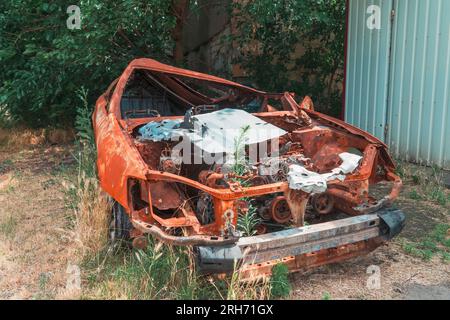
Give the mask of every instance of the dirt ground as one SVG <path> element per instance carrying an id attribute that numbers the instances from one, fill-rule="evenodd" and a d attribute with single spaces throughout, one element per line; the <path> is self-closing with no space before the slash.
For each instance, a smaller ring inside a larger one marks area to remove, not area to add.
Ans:
<path id="1" fill-rule="evenodd" d="M 41 146 L 15 151 L 0 149 L 0 299 L 51 299 L 64 298 L 67 279 L 66 271 L 75 258 L 73 253 L 70 220 L 73 213 L 65 201 L 63 187 L 66 175 L 71 173 L 68 168 L 73 167 L 73 146 Z M 412 188 L 408 181 L 397 204 L 407 214 L 407 226 L 399 238 L 366 256 L 342 263 L 327 266 L 290 276 L 293 289 L 292 299 L 450 299 L 450 263 L 443 261 L 438 255 L 429 261 L 406 254 L 402 246 L 403 241 L 415 241 L 422 236 L 429 233 L 440 223 L 449 223 L 449 207 L 422 200 L 412 200 L 410 196 Z M 380 285 L 378 289 L 369 289 L 366 284 L 372 278 L 368 271 L 369 266 L 379 267 Z M 412 170 L 423 170 L 418 167 L 412 167 Z"/>
<path id="2" fill-rule="evenodd" d="M 71 258 L 70 253 L 70 231 L 66 226 L 72 212 L 65 206 L 64 195 L 61 184 L 63 180 L 61 170 L 72 162 L 71 148 L 65 147 L 42 147 L 14 152 L 0 152 L 0 218 L 0 299 L 38 299 L 55 298 L 62 293 L 66 285 L 66 269 Z"/>

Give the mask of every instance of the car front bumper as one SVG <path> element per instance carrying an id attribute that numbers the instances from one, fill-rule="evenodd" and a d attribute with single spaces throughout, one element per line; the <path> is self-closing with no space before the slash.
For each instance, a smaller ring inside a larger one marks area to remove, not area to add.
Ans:
<path id="1" fill-rule="evenodd" d="M 384 209 L 372 214 L 362 215 L 315 225 L 291 229 L 257 236 L 241 238 L 237 243 L 224 246 L 202 246 L 196 247 L 198 267 L 202 273 L 230 273 L 238 266 L 243 266 L 246 271 L 252 275 L 269 273 L 274 265 L 281 262 L 287 264 L 292 270 L 318 266 L 344 260 L 373 251 L 382 244 L 390 240 L 400 233 L 405 224 L 405 215 L 401 210 Z"/>

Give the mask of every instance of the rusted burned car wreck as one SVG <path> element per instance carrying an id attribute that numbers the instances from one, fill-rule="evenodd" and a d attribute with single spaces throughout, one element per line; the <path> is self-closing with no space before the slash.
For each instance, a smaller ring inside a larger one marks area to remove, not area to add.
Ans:
<path id="1" fill-rule="evenodd" d="M 263 92 L 223 79 L 162 64 L 149 58 L 132 61 L 124 72 L 98 100 L 93 118 L 98 154 L 98 171 L 102 188 L 115 200 L 111 233 L 112 239 L 130 239 L 135 247 L 142 247 L 147 243 L 144 235 L 149 234 L 169 244 L 195 246 L 200 268 L 206 272 L 224 272 L 232 270 L 235 259 L 242 262 L 248 275 L 269 273 L 273 265 L 282 261 L 294 270 L 335 262 L 370 252 L 399 233 L 404 225 L 404 213 L 389 208 L 399 193 L 402 182 L 394 173 L 394 164 L 382 142 L 365 132 L 334 118 L 315 112 L 311 98 L 298 99 L 293 93 L 273 94 Z M 237 226 L 240 218 L 251 213 L 256 233 L 244 236 Z M 370 187 L 379 183 L 390 185 L 388 195 L 373 198 Z"/>

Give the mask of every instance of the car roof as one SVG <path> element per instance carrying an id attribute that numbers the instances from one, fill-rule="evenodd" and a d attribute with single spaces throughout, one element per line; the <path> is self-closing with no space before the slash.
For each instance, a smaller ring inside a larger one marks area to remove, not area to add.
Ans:
<path id="1" fill-rule="evenodd" d="M 243 91 L 249 92 L 261 95 L 268 95 L 266 94 L 277 96 L 283 94 L 277 93 L 267 93 L 235 82 L 211 75 L 176 67 L 170 65 L 164 64 L 158 61 L 152 59 L 146 58 L 141 58 L 133 60 L 128 67 L 136 69 L 144 69 L 168 75 L 172 75 L 190 78 L 197 79 L 219 84 L 225 85 L 239 89 Z"/>

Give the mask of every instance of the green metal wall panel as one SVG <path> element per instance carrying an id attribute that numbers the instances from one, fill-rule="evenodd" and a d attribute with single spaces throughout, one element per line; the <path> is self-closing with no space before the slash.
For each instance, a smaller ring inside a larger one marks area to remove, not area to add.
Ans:
<path id="1" fill-rule="evenodd" d="M 392 153 L 399 158 L 428 165 L 436 164 L 450 169 L 450 15 L 450 0 L 349 0 L 349 16 L 346 94 L 346 121 L 374 134 L 389 144 Z M 367 9 L 370 5 L 378 5 L 381 9 L 381 29 L 369 30 L 366 25 Z M 391 10 L 395 11 L 395 16 L 391 20 Z"/>
<path id="2" fill-rule="evenodd" d="M 393 4 L 391 0 L 350 0 L 348 34 L 346 85 L 346 102 L 345 117 L 347 122 L 368 131 L 384 141 L 384 136 L 386 120 L 386 102 L 388 97 L 389 59 L 389 52 L 391 37 L 391 29 L 390 16 Z M 371 29 L 367 28 L 367 20 L 372 16 L 366 12 L 371 5 L 378 5 L 381 10 L 381 29 Z"/>
<path id="3" fill-rule="evenodd" d="M 387 107 L 388 111 L 388 121 L 387 141 L 395 155 L 399 158 L 427 165 L 435 164 L 446 167 L 450 167 L 450 102 L 449 98 L 450 54 L 450 0 L 397 0 L 394 2 L 396 15 L 394 22 L 392 48 L 389 103 Z"/>

